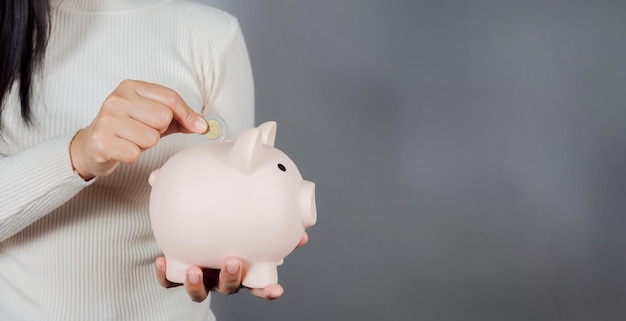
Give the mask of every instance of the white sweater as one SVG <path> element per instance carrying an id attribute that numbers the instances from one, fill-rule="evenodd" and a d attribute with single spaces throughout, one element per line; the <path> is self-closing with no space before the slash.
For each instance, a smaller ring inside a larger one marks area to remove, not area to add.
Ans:
<path id="1" fill-rule="evenodd" d="M 202 135 L 175 134 L 165 138 L 154 148 L 145 152 L 137 164 L 120 166 L 112 175 L 85 182 L 73 172 L 69 156 L 69 143 L 74 134 L 92 121 L 106 97 L 123 79 L 134 79 L 157 83 L 176 90 L 193 109 L 206 114 L 218 114 L 227 121 L 231 137 L 254 125 L 253 81 L 246 47 L 236 19 L 221 11 L 194 3 L 163 0 L 52 0 L 52 28 L 43 71 L 36 81 L 33 127 L 26 127 L 21 120 L 15 88 L 9 97 L 3 115 L 3 129 L 0 135 L 0 320 L 213 320 L 208 301 L 193 304 L 182 287 L 162 289 L 156 280 L 154 262 L 160 252 L 153 238 L 148 215 L 149 173 L 182 147 L 204 139 Z"/>

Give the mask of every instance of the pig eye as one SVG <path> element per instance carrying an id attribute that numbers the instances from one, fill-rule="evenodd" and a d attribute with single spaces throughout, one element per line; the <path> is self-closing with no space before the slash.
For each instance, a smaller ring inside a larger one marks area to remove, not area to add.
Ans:
<path id="1" fill-rule="evenodd" d="M 286 167 L 282 164 L 279 163 L 278 166 L 279 169 L 284 172 L 286 171 Z"/>

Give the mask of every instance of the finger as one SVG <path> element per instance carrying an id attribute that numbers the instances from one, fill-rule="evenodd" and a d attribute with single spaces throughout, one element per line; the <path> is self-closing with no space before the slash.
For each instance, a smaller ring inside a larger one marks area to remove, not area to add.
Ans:
<path id="1" fill-rule="evenodd" d="M 203 274 L 202 270 L 198 267 L 190 267 L 187 269 L 186 276 L 184 286 L 188 294 L 192 301 L 197 302 L 201 302 L 205 300 L 208 295 L 208 291 L 205 286 L 203 280 Z"/>
<path id="2" fill-rule="evenodd" d="M 304 245 L 309 242 L 309 237 L 307 232 L 304 232 L 302 237 L 298 244 L 297 244 L 296 248 L 298 248 Z"/>
<path id="3" fill-rule="evenodd" d="M 166 261 L 164 257 L 158 257 L 156 260 L 156 274 L 160 285 L 165 288 L 180 286 L 181 284 L 170 282 L 166 277 Z"/>
<path id="4" fill-rule="evenodd" d="M 228 295 L 236 293 L 239 291 L 242 277 L 242 265 L 241 261 L 235 258 L 228 258 L 222 265 L 219 275 L 218 283 L 216 289 L 219 292 L 223 294 Z"/>
<path id="5" fill-rule="evenodd" d="M 159 130 L 149 126 L 144 123 L 128 118 L 122 118 L 116 122 L 112 122 L 109 129 L 117 136 L 135 145 L 142 150 L 145 150 L 155 146 L 161 138 Z"/>
<path id="6" fill-rule="evenodd" d="M 251 294 L 259 298 L 261 298 L 267 300 L 273 300 L 279 298 L 284 292 L 284 290 L 282 286 L 278 284 L 273 284 L 261 289 L 256 288 L 252 288 L 248 289 Z"/>
<path id="7" fill-rule="evenodd" d="M 157 101 L 138 96 L 135 100 L 127 103 L 128 105 L 125 111 L 129 117 L 157 130 L 161 134 L 165 132 L 169 128 L 173 118 L 173 111 L 167 106 Z"/>
<path id="8" fill-rule="evenodd" d="M 173 128 L 178 128 L 179 124 L 173 121 L 173 112 L 170 107 L 153 98 L 144 97 L 137 92 L 137 87 L 146 86 L 153 86 L 162 90 L 170 91 L 169 89 L 153 84 L 145 83 L 138 81 L 123 81 L 119 86 L 104 102 L 100 115 L 112 114 L 117 118 L 129 117 L 147 125 L 159 131 L 159 133 L 165 133 L 173 123 Z"/>
<path id="9" fill-rule="evenodd" d="M 137 161 L 141 154 L 141 149 L 136 145 L 126 140 L 121 138 L 114 133 L 109 131 L 103 126 L 98 125 L 99 129 L 89 128 L 81 131 L 75 137 L 70 148 L 73 156 L 73 164 L 82 176 L 105 176 L 111 173 L 117 166 L 120 162 L 129 163 L 133 163 Z"/>
<path id="10" fill-rule="evenodd" d="M 141 153 L 141 149 L 135 144 L 125 139 L 117 137 L 112 137 L 101 143 L 99 147 L 101 157 L 100 162 L 114 161 L 119 162 L 130 164 L 134 163 L 139 160 Z"/>
<path id="11" fill-rule="evenodd" d="M 130 130 L 124 127 L 131 127 L 135 125 L 136 121 L 130 121 L 131 124 L 124 123 L 120 126 L 120 118 L 107 114 L 100 117 L 89 126 L 89 130 L 85 131 L 83 140 L 83 144 L 90 147 L 89 149 L 93 151 L 92 154 L 99 155 L 100 159 L 96 159 L 95 162 L 116 161 L 121 161 L 127 163 L 134 163 L 139 157 L 142 149 L 130 140 L 120 137 L 120 132 L 123 133 Z M 131 137 L 130 133 L 124 136 Z"/>
<path id="12" fill-rule="evenodd" d="M 135 90 L 138 95 L 142 97 L 156 101 L 168 107 L 172 111 L 174 119 L 184 127 L 184 131 L 196 133 L 203 133 L 207 131 L 207 124 L 202 117 L 190 108 L 178 93 L 168 88 L 158 85 L 145 82 L 138 82 Z"/>

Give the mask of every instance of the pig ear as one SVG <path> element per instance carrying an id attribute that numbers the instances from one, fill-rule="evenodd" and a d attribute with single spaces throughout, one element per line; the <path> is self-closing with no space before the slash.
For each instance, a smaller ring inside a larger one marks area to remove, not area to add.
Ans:
<path id="1" fill-rule="evenodd" d="M 273 147 L 275 143 L 276 129 L 276 122 L 272 121 L 269 121 L 264 123 L 257 127 L 260 129 L 262 137 L 262 143 Z"/>
<path id="2" fill-rule="evenodd" d="M 252 128 L 241 134 L 234 144 L 230 152 L 230 160 L 234 167 L 244 174 L 248 174 L 254 171 L 257 164 L 257 158 L 259 150 L 262 148 L 261 130 L 257 128 Z"/>

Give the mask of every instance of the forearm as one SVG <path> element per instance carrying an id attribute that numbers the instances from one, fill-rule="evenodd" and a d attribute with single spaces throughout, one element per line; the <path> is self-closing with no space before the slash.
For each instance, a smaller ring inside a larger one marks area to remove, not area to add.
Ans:
<path id="1" fill-rule="evenodd" d="M 69 145 L 73 135 L 65 135 L 35 145 L 17 154 L 0 158 L 0 242 L 5 240 L 52 211 L 73 197 L 82 189 L 91 183 L 83 180 L 73 171 L 69 154 Z"/>

